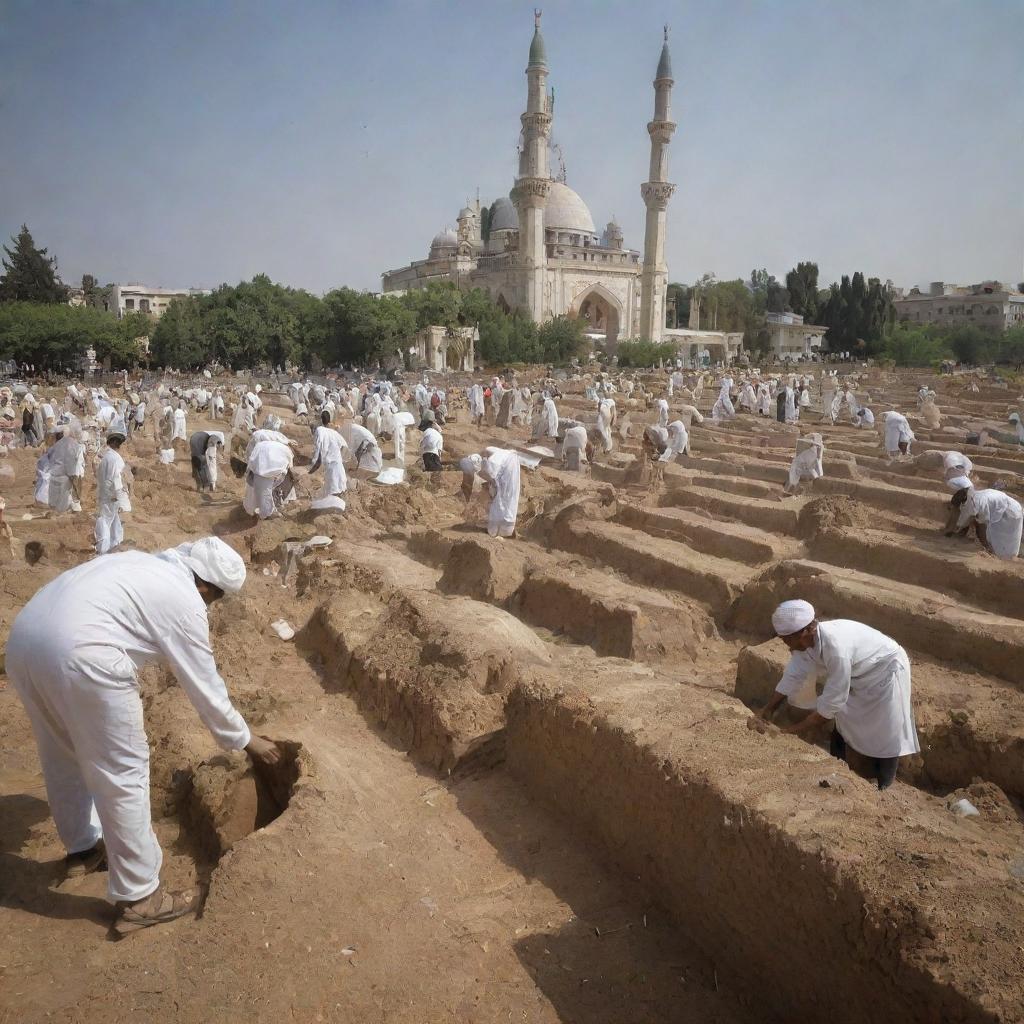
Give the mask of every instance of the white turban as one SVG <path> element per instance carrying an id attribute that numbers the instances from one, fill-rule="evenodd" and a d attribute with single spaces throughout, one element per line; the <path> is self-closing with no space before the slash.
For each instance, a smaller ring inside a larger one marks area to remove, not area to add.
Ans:
<path id="1" fill-rule="evenodd" d="M 973 487 L 971 480 L 965 476 L 958 476 L 947 480 L 946 484 L 952 491 L 957 492 L 962 489 Z"/>
<path id="2" fill-rule="evenodd" d="M 236 551 L 223 541 L 216 537 L 205 537 L 191 544 L 179 545 L 176 550 L 182 557 L 183 562 L 201 579 L 218 587 L 226 593 L 236 593 L 240 591 L 246 578 L 246 569 L 244 561 Z"/>
<path id="3" fill-rule="evenodd" d="M 804 600 L 797 599 L 784 602 L 777 607 L 772 616 L 772 625 L 777 635 L 783 637 L 797 633 L 814 621 L 815 617 L 815 611 L 812 605 Z"/>
<path id="4" fill-rule="evenodd" d="M 479 472 L 482 465 L 482 457 L 478 454 L 472 454 L 461 459 L 459 463 L 460 467 L 464 474 L 475 474 Z"/>

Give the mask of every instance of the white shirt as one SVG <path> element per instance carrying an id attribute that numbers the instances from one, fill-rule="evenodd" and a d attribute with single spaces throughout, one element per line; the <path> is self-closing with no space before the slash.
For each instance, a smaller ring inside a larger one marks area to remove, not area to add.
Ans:
<path id="1" fill-rule="evenodd" d="M 856 751 L 870 757 L 895 757 L 918 752 L 919 746 L 910 700 L 910 670 L 905 651 L 892 639 L 871 627 L 855 621 L 839 619 L 818 624 L 815 645 L 807 651 L 791 652 L 790 660 L 776 688 L 797 707 L 813 707 L 825 719 L 835 719 L 840 732 Z M 823 673 L 825 677 L 821 696 L 814 697 L 816 680 Z"/>
<path id="2" fill-rule="evenodd" d="M 125 463 L 118 451 L 108 447 L 99 462 L 96 469 L 97 491 L 97 503 L 102 504 L 115 504 L 126 494 L 122 479 L 122 472 L 125 467 Z"/>
<path id="3" fill-rule="evenodd" d="M 345 440 L 337 431 L 327 426 L 322 425 L 315 431 L 313 458 L 314 465 L 319 460 L 322 464 L 339 463 L 343 462 L 343 453 L 342 449 L 347 447 Z"/>
<path id="4" fill-rule="evenodd" d="M 163 662 L 169 667 L 219 745 L 225 749 L 242 749 L 250 741 L 250 731 L 233 705 L 215 663 L 209 637 L 208 611 L 197 589 L 191 572 L 172 551 L 156 555 L 139 552 L 125 552 L 94 559 L 61 574 L 33 597 L 18 616 L 15 626 L 22 642 L 32 644 L 43 669 L 59 676 L 71 672 L 100 688 L 109 687 L 112 679 L 138 689 L 137 672 L 148 663 Z"/>
<path id="5" fill-rule="evenodd" d="M 423 433 L 421 440 L 420 448 L 421 454 L 426 454 L 430 453 L 440 455 L 443 450 L 443 438 L 440 432 L 433 427 L 429 427 Z"/>

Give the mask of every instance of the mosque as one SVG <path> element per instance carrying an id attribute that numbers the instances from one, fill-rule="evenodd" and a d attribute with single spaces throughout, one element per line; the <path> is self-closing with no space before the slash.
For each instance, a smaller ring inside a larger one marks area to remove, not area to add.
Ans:
<path id="1" fill-rule="evenodd" d="M 482 288 L 501 308 L 524 310 L 539 324 L 564 313 L 585 318 L 591 334 L 602 336 L 610 353 L 619 340 L 637 337 L 661 342 L 664 333 L 667 272 L 664 256 L 667 206 L 675 187 L 667 181 L 667 148 L 676 126 L 671 119 L 670 103 L 673 78 L 666 31 L 654 81 L 655 99 L 654 119 L 647 126 L 651 144 L 649 180 L 640 186 L 647 212 L 643 255 L 625 246 L 622 232 L 614 219 L 599 233 L 586 203 L 565 181 L 564 169 L 553 178 L 550 168 L 553 99 L 547 88 L 548 62 L 537 11 L 527 67 L 528 97 L 522 125 L 518 175 L 510 192 L 486 208 L 478 200 L 459 211 L 457 230 L 445 229 L 432 239 L 428 257 L 382 275 L 384 293 L 404 292 L 437 281 L 452 281 L 465 288 Z"/>

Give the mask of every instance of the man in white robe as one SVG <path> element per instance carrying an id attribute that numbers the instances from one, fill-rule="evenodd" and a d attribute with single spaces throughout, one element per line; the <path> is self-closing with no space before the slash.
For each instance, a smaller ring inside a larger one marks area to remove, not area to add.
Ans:
<path id="1" fill-rule="evenodd" d="M 807 601 L 793 600 L 781 603 L 771 618 L 774 630 L 790 650 L 792 656 L 771 699 L 759 715 L 767 721 L 787 698 L 794 707 L 812 709 L 803 720 L 783 731 L 802 736 L 829 722 L 835 722 L 830 748 L 833 755 L 846 760 L 848 747 L 873 761 L 879 790 L 885 789 L 895 780 L 899 757 L 916 754 L 920 749 L 911 701 L 911 670 L 907 654 L 899 644 L 872 627 L 850 620 L 818 621 L 813 607 Z M 823 689 L 818 697 L 816 683 L 823 678 Z"/>
<path id="2" fill-rule="evenodd" d="M 441 457 L 443 450 L 443 434 L 432 424 L 424 430 L 421 437 L 420 450 L 424 470 L 428 472 L 438 472 L 442 470 Z"/>
<path id="3" fill-rule="evenodd" d="M 120 517 L 121 510 L 130 511 L 130 505 L 122 474 L 125 469 L 125 463 L 118 450 L 125 439 L 124 429 L 116 420 L 107 439 L 107 447 L 96 468 L 97 498 L 97 516 L 95 526 L 95 538 L 97 555 L 104 555 L 117 548 L 123 542 L 123 528 Z"/>
<path id="4" fill-rule="evenodd" d="M 545 393 L 543 397 L 538 419 L 533 430 L 533 438 L 557 437 L 559 420 L 556 406 L 554 400 Z"/>
<path id="5" fill-rule="evenodd" d="M 520 491 L 520 462 L 517 452 L 491 447 L 484 450 L 480 474 L 489 486 L 492 499 L 488 512 L 488 534 L 493 537 L 505 538 L 513 536 L 515 531 Z"/>
<path id="6" fill-rule="evenodd" d="M 665 399 L 658 399 L 656 405 L 658 413 L 657 425 L 666 429 L 669 421 L 669 402 Z"/>
<path id="7" fill-rule="evenodd" d="M 82 434 L 80 424 L 75 420 L 65 427 L 63 437 L 50 448 L 50 478 L 48 490 L 48 501 L 50 509 L 57 514 L 62 514 L 68 511 L 81 512 L 80 496 L 81 484 L 85 470 L 85 449 L 81 440 Z"/>
<path id="8" fill-rule="evenodd" d="M 890 459 L 909 454 L 911 442 L 915 440 L 915 436 L 906 417 L 893 409 L 882 414 L 884 427 L 884 441 L 886 453 Z"/>
<path id="9" fill-rule="evenodd" d="M 689 436 L 685 426 L 681 420 L 675 420 L 667 426 L 667 443 L 659 458 L 660 462 L 667 462 L 674 461 L 678 456 L 688 453 Z"/>
<path id="10" fill-rule="evenodd" d="M 376 437 L 365 427 L 352 421 L 346 421 L 342 426 L 341 431 L 350 448 L 348 452 L 355 464 L 356 472 L 366 476 L 379 474 L 383 467 L 383 456 Z"/>
<path id="11" fill-rule="evenodd" d="M 261 519 L 271 518 L 279 512 L 278 503 L 275 499 L 275 489 L 285 483 L 293 463 L 293 455 L 290 446 L 272 437 L 259 438 L 259 434 L 269 434 L 274 432 L 260 430 L 254 434 L 247 459 L 246 488 L 243 500 L 244 511 Z"/>
<path id="12" fill-rule="evenodd" d="M 172 920 L 198 908 L 197 892 L 171 893 L 160 886 L 162 852 L 151 825 L 148 745 L 138 678 L 139 669 L 156 661 L 169 667 L 218 744 L 226 750 L 246 750 L 252 758 L 271 765 L 281 759 L 277 744 L 253 735 L 232 705 L 211 649 L 207 606 L 225 593 L 238 593 L 246 576 L 242 558 L 218 538 L 209 537 L 156 555 L 132 551 L 90 561 L 63 573 L 39 591 L 16 617 L 6 647 L 6 672 L 30 719 L 37 744 L 52 815 L 68 855 L 64 867 L 70 877 L 109 867 L 108 896 L 121 910 L 115 926 L 122 933 Z"/>
<path id="13" fill-rule="evenodd" d="M 562 462 L 565 469 L 572 472 L 582 472 L 589 461 L 587 452 L 589 443 L 586 427 L 575 421 L 566 421 L 570 424 L 565 429 L 562 447 Z"/>
<path id="14" fill-rule="evenodd" d="M 784 487 L 784 494 L 795 494 L 798 490 L 802 480 L 814 480 L 823 477 L 823 439 L 821 433 L 812 433 L 804 437 L 798 438 L 796 444 L 796 453 L 790 467 L 787 481 Z"/>
<path id="15" fill-rule="evenodd" d="M 323 498 L 343 494 L 347 489 L 347 476 L 343 461 L 347 443 L 340 433 L 330 426 L 331 416 L 325 410 L 321 415 L 321 423 L 314 435 L 314 447 L 312 461 L 308 470 L 309 476 L 322 466 L 324 473 L 324 483 L 318 497 Z"/>
<path id="16" fill-rule="evenodd" d="M 980 489 L 964 486 L 953 496 L 952 505 L 960 508 L 956 532 L 961 536 L 966 536 L 971 526 L 975 528 L 977 539 L 985 550 L 1003 560 L 1015 560 L 1019 555 L 1024 524 L 1024 512 L 1020 503 L 1004 492 L 996 489 Z"/>
<path id="17" fill-rule="evenodd" d="M 866 406 L 861 406 L 857 412 L 854 426 L 858 428 L 873 428 L 875 424 L 875 418 L 871 409 Z"/>

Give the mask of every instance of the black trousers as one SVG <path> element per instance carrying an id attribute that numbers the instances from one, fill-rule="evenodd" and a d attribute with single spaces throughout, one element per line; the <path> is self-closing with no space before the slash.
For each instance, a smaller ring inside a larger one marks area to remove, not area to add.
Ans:
<path id="1" fill-rule="evenodd" d="M 437 472 L 442 470 L 442 466 L 440 458 L 437 453 L 423 453 L 423 458 L 424 470 L 430 472 Z"/>
<path id="2" fill-rule="evenodd" d="M 878 789 L 883 790 L 889 787 L 894 781 L 897 773 L 899 758 L 895 757 L 873 759 L 873 766 L 875 770 Z M 849 763 L 845 738 L 839 733 L 838 729 L 834 727 L 830 742 L 830 754 Z"/>

